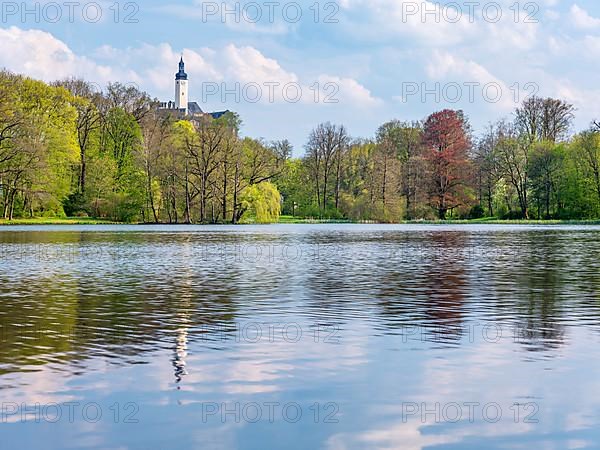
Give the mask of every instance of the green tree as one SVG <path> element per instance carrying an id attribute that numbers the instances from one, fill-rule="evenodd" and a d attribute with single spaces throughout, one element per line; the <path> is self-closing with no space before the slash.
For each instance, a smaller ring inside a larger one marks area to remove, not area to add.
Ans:
<path id="1" fill-rule="evenodd" d="M 241 208 L 243 212 L 242 221 L 249 221 L 263 224 L 277 222 L 281 211 L 281 197 L 275 185 L 269 182 L 263 182 L 251 185 L 244 189 L 241 195 L 241 200 L 242 204 Z"/>

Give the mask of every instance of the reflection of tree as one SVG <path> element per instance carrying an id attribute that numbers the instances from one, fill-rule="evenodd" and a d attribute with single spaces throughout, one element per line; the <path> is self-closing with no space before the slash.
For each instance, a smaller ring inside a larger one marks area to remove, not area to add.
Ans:
<path id="1" fill-rule="evenodd" d="M 415 233 L 400 233 L 387 236 L 385 241 L 387 248 L 377 250 L 384 255 L 378 268 L 378 273 L 374 274 L 378 288 L 376 296 L 382 319 L 389 332 L 395 332 L 415 334 L 414 327 L 419 327 L 419 338 L 440 341 L 461 339 L 462 313 L 467 281 L 465 262 L 466 233 L 451 232 Z"/>
<path id="2" fill-rule="evenodd" d="M 195 252 L 198 237 L 181 234 L 152 234 L 151 246 L 148 235 L 141 233 L 45 233 L 3 234 L 4 241 L 11 235 L 16 237 L 21 255 L 19 260 L 3 258 L 0 263 L 0 374 L 24 370 L 35 370 L 31 366 L 52 363 L 69 364 L 75 372 L 87 358 L 100 357 L 113 364 L 144 363 L 144 354 L 175 347 L 174 364 L 180 367 L 176 377 L 181 376 L 188 341 L 204 339 L 199 330 L 211 325 L 232 322 L 237 308 L 233 301 L 241 283 L 239 270 L 233 266 L 224 272 L 218 261 L 198 260 L 198 253 L 170 254 L 188 241 Z M 62 245 L 77 248 L 94 246 L 94 251 L 72 253 L 70 261 L 55 259 L 62 254 L 55 248 Z M 46 255 L 39 256 L 34 248 L 41 241 L 53 248 L 50 260 Z M 168 266 L 156 268 L 166 260 Z"/>
<path id="3" fill-rule="evenodd" d="M 357 263 L 357 259 L 365 258 L 367 254 L 360 254 L 360 245 L 366 237 L 359 234 L 333 232 L 308 233 L 298 244 L 302 249 L 302 256 L 294 268 L 302 279 L 299 285 L 300 289 L 299 295 L 303 297 L 306 308 L 305 314 L 315 325 L 340 327 L 349 322 L 356 316 L 358 311 L 363 311 L 371 296 L 373 285 L 372 281 L 376 275 L 369 269 L 364 269 L 364 260 Z"/>
<path id="4" fill-rule="evenodd" d="M 570 250 L 567 241 L 561 239 L 561 233 L 552 232 L 544 233 L 542 240 L 540 233 L 532 232 L 524 235 L 523 247 L 525 251 L 521 270 L 515 270 L 516 285 L 521 290 L 516 296 L 517 302 L 518 320 L 515 326 L 515 337 L 528 351 L 539 351 L 557 348 L 564 344 L 565 329 L 562 320 L 565 314 L 565 302 L 570 301 L 565 295 L 571 287 L 565 279 L 566 272 L 563 267 L 562 256 L 569 255 Z"/>
<path id="5" fill-rule="evenodd" d="M 371 233 L 324 234 L 312 236 L 306 245 L 319 246 L 322 250 L 319 259 L 306 267 L 306 294 L 309 310 L 316 320 L 350 321 L 352 317 L 364 317 L 366 312 L 374 307 L 378 313 L 377 326 L 382 328 L 384 333 L 401 334 L 413 326 L 426 327 L 434 337 L 457 339 L 461 334 L 462 309 L 466 280 L 464 264 L 459 253 L 465 245 L 466 233 L 425 233 L 375 232 Z"/>
<path id="6" fill-rule="evenodd" d="M 479 233 L 436 230 L 432 232 L 311 232 L 285 240 L 276 234 L 213 233 L 101 233 L 48 232 L 0 233 L 0 374 L 33 369 L 38 365 L 55 363 L 63 370 L 79 371 L 88 359 L 98 357 L 114 364 L 144 363 L 149 352 L 168 351 L 177 384 L 185 380 L 187 349 L 196 341 L 211 341 L 215 334 L 235 330 L 234 320 L 239 308 L 262 308 L 274 291 L 300 304 L 300 314 L 322 324 L 366 323 L 387 334 L 399 334 L 405 326 L 423 327 L 431 336 L 455 342 L 462 337 L 465 308 L 490 320 L 513 319 L 518 341 L 530 351 L 550 350 L 565 343 L 565 321 L 600 320 L 598 289 L 600 282 L 597 233 L 554 230 L 484 232 Z M 242 259 L 236 246 L 249 244 L 264 250 L 273 245 L 280 246 L 292 242 L 305 253 L 282 266 L 282 257 L 253 259 L 252 251 Z M 214 251 L 206 256 L 201 248 L 207 243 L 215 244 Z M 225 245 L 231 253 L 225 256 L 218 251 L 218 245 Z M 483 249 L 473 255 L 470 248 Z"/>
<path id="7" fill-rule="evenodd" d="M 77 301 L 74 284 L 66 279 L 62 288 L 30 280 L 27 287 L 37 294 L 34 298 L 29 298 L 23 295 L 22 286 L 17 286 L 13 283 L 1 283 L 0 292 L 2 299 L 0 303 L 0 374 L 36 365 L 69 360 L 75 349 L 72 337 L 77 315 Z M 53 298 L 61 298 L 60 305 L 52 301 Z"/>
<path id="8" fill-rule="evenodd" d="M 540 230 L 500 232 L 493 234 L 486 245 L 488 248 L 497 247 L 494 253 L 498 257 L 485 263 L 480 269 L 482 286 L 491 313 L 512 321 L 510 328 L 516 342 L 520 343 L 526 350 L 534 352 L 554 349 L 564 345 L 566 333 L 565 324 L 568 319 L 573 319 L 580 323 L 582 319 L 599 318 L 600 306 L 592 300 L 598 296 L 597 287 L 600 281 L 597 258 L 598 250 L 597 231 L 555 230 Z"/>
<path id="9" fill-rule="evenodd" d="M 462 309 L 465 299 L 465 293 L 467 286 L 467 281 L 465 270 L 466 258 L 471 257 L 463 250 L 469 248 L 469 242 L 467 234 L 460 232 L 443 233 L 430 233 L 428 244 L 432 250 L 431 262 L 424 267 L 426 274 L 424 288 L 428 300 L 424 308 L 428 318 L 428 323 L 448 331 L 449 335 L 459 335 L 462 322 Z"/>

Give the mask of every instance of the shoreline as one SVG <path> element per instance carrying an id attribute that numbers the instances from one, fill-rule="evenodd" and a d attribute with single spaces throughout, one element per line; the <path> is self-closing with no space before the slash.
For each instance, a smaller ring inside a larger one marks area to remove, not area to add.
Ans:
<path id="1" fill-rule="evenodd" d="M 361 225 L 369 224 L 378 225 L 492 225 L 600 225 L 600 219 L 582 220 L 537 220 L 533 219 L 525 220 L 519 220 L 509 219 L 505 220 L 492 218 L 487 219 L 453 220 L 425 220 L 390 222 L 337 220 L 319 219 L 295 219 L 285 218 L 281 221 L 261 225 L 292 225 L 297 224 L 311 225 L 328 224 Z M 131 223 L 98 219 L 76 218 L 34 218 L 32 219 L 16 219 L 10 220 L 0 219 L 0 227 L 7 226 L 18 226 L 63 225 L 67 226 L 80 225 L 154 225 L 169 226 L 196 225 L 200 226 L 209 225 L 233 225 L 229 223 L 184 224 L 154 223 L 135 222 Z M 255 223 L 236 224 L 240 226 L 249 225 L 258 225 Z"/>

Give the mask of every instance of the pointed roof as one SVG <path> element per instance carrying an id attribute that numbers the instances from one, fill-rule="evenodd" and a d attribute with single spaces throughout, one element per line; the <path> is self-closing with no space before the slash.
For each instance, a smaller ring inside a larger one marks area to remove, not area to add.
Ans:
<path id="1" fill-rule="evenodd" d="M 177 74 L 176 75 L 176 80 L 186 80 L 188 79 L 187 75 L 185 71 L 185 64 L 183 60 L 183 55 L 182 53 L 181 58 L 179 64 L 179 70 Z"/>

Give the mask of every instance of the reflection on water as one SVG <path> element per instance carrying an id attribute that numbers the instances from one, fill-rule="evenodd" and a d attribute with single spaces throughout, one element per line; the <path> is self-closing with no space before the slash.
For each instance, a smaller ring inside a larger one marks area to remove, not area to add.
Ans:
<path id="1" fill-rule="evenodd" d="M 0 448 L 52 448 L 329 448 L 598 448 L 600 414 L 599 391 L 600 229 L 591 227 L 425 226 L 295 225 L 259 227 L 8 227 L 0 230 Z"/>

